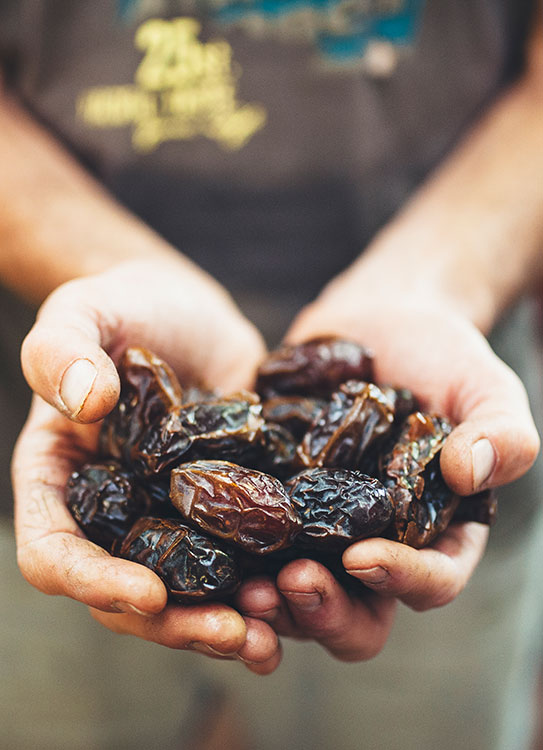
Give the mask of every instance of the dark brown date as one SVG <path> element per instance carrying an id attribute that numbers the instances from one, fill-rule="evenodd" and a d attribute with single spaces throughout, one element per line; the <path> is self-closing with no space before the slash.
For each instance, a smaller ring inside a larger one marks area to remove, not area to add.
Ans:
<path id="1" fill-rule="evenodd" d="M 254 554 L 266 554 L 290 545 L 301 529 L 301 522 L 283 486 L 277 479 L 261 472 L 224 461 L 197 461 L 180 466 L 171 472 L 171 502 L 186 519 L 212 535 L 218 536 Z"/>
<path id="2" fill-rule="evenodd" d="M 297 455 L 302 466 L 317 467 L 357 468 L 366 450 L 374 441 L 387 433 L 391 428 L 394 413 L 392 405 L 387 397 L 376 385 L 357 381 L 348 381 L 333 395 L 330 402 L 304 437 L 297 451 Z"/>
<path id="3" fill-rule="evenodd" d="M 260 431 L 265 422 L 260 415 L 261 405 L 252 399 L 240 401 L 231 398 L 223 400 L 183 406 L 172 411 L 158 423 L 153 423 L 144 431 L 138 444 L 133 447 L 131 454 L 132 464 L 137 472 L 145 477 L 163 473 L 185 461 L 209 458 L 242 461 L 245 455 L 251 453 L 253 448 L 260 440 Z"/>
<path id="4" fill-rule="evenodd" d="M 164 582 L 172 599 L 181 602 L 197 601 L 212 597 L 216 598 L 234 592 L 240 582 L 240 572 L 234 553 L 216 540 L 191 528 L 177 519 L 164 519 L 145 517 L 139 519 L 117 549 L 117 554 L 121 557 L 144 565 L 154 571 Z"/>
<path id="5" fill-rule="evenodd" d="M 376 536 L 386 528 L 391 520 L 393 512 L 392 502 L 386 489 L 378 480 L 367 476 L 359 472 L 346 469 L 313 468 L 302 472 L 287 482 L 285 486 L 294 506 L 302 520 L 303 527 L 295 544 L 323 550 L 342 550 L 355 541 L 370 536 Z"/>
<path id="6" fill-rule="evenodd" d="M 398 440 L 391 453 L 384 461 L 384 482 L 391 495 L 395 511 L 394 523 L 391 528 L 391 538 L 417 548 L 428 545 L 448 524 L 460 500 L 447 486 L 443 480 L 439 466 L 439 453 L 452 428 L 450 422 L 442 417 L 417 412 L 408 418 Z"/>
<path id="7" fill-rule="evenodd" d="M 256 390 L 266 399 L 278 395 L 298 395 L 316 397 L 327 397 L 344 382 L 351 379 L 362 380 L 372 380 L 372 354 L 365 348 L 354 342 L 330 336 L 326 336 L 313 339 L 298 345 L 284 345 L 271 353 L 258 369 Z"/>
<path id="8" fill-rule="evenodd" d="M 90 540 L 110 551 L 115 542 L 126 535 L 137 518 L 149 512 L 151 501 L 146 491 L 139 487 L 133 475 L 123 469 L 115 462 L 99 464 L 89 464 L 71 475 L 67 484 L 67 505 L 74 518 Z"/>
<path id="9" fill-rule="evenodd" d="M 162 360 L 146 349 L 133 347 L 126 350 L 118 365 L 118 370 L 121 383 L 121 393 L 117 405 L 103 421 L 99 441 L 100 450 L 104 455 L 116 458 L 129 466 L 134 463 L 132 454 L 137 451 L 142 436 L 149 425 L 157 423 L 175 408 L 180 406 L 182 401 L 182 390 L 172 369 Z"/>

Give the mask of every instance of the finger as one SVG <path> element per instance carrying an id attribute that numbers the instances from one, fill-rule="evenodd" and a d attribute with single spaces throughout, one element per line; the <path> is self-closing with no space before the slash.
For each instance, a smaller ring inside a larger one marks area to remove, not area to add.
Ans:
<path id="1" fill-rule="evenodd" d="M 415 610 L 420 611 L 448 604 L 463 590 L 483 554 L 488 536 L 488 527 L 478 523 L 452 524 L 430 547 L 418 550 L 403 544 L 383 539 L 366 539 L 351 546 L 344 552 L 342 560 L 346 571 L 380 595 L 394 596 Z"/>
<path id="2" fill-rule="evenodd" d="M 266 623 L 254 618 L 244 617 L 247 630 L 245 642 L 235 656 L 246 665 L 249 670 L 261 675 L 269 674 L 275 670 L 281 661 L 281 651 L 278 637 L 272 628 Z"/>
<path id="3" fill-rule="evenodd" d="M 273 580 L 266 577 L 256 577 L 243 583 L 236 595 L 236 607 L 245 615 L 268 623 L 280 635 L 291 637 L 299 636 L 290 614 L 289 608 Z"/>
<path id="4" fill-rule="evenodd" d="M 326 568 L 312 560 L 296 560 L 282 569 L 277 580 L 278 588 L 288 603 L 291 615 L 301 633 L 313 638 L 337 658 L 344 661 L 366 660 L 372 658 L 383 648 L 393 623 L 395 604 L 393 599 L 380 598 L 369 593 L 366 600 L 349 596 Z"/>
<path id="5" fill-rule="evenodd" d="M 18 547 L 18 564 L 26 580 L 41 591 L 48 594 L 68 596 L 96 608 L 112 612 L 138 611 L 142 614 L 153 614 L 164 609 L 167 597 L 165 587 L 156 575 L 143 566 L 112 557 L 103 549 L 84 539 L 78 538 L 72 530 L 47 535 L 38 540 Z"/>
<path id="6" fill-rule="evenodd" d="M 153 617 L 142 617 L 136 613 L 120 614 L 109 614 L 96 609 L 91 609 L 91 613 L 96 620 L 116 633 L 132 635 L 170 648 L 194 650 L 213 656 L 233 656 L 241 649 L 246 639 L 247 629 L 242 616 L 226 605 L 218 603 L 204 603 L 185 606 L 170 604 L 161 612 Z"/>
<path id="7" fill-rule="evenodd" d="M 507 366 L 492 355 L 493 360 L 478 368 L 476 375 L 463 383 L 455 397 L 457 417 L 460 423 L 446 441 L 441 454 L 441 467 L 445 480 L 457 494 L 466 495 L 488 487 L 506 484 L 521 476 L 531 467 L 539 452 L 540 442 L 531 414 L 526 393 L 519 379 Z"/>
<path id="8" fill-rule="evenodd" d="M 71 419 L 86 423 L 100 419 L 113 408 L 118 399 L 120 387 L 117 371 L 111 359 L 101 347 L 102 333 L 100 325 L 101 319 L 85 299 L 85 282 L 76 280 L 65 285 L 52 294 L 44 304 L 34 325 L 23 343 L 21 358 L 23 371 L 30 387 L 46 401 Z M 95 303 L 100 306 L 99 297 Z"/>

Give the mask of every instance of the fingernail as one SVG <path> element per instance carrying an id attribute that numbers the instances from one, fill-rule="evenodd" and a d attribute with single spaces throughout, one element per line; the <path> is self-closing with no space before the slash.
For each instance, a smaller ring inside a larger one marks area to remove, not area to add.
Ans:
<path id="1" fill-rule="evenodd" d="M 489 478 L 493 471 L 496 463 L 496 457 L 494 449 L 491 443 L 488 439 L 484 438 L 479 440 L 473 445 L 471 450 L 472 458 L 472 477 L 473 489 L 476 490 L 482 486 Z"/>
<path id="2" fill-rule="evenodd" d="M 189 642 L 186 647 L 187 649 L 197 651 L 204 654 L 222 656 L 234 655 L 235 652 L 222 652 L 216 649 L 205 643 L 196 641 L 194 642 Z"/>
<path id="3" fill-rule="evenodd" d="M 282 593 L 287 599 L 290 604 L 292 604 L 299 609 L 305 611 L 315 611 L 322 603 L 322 597 L 320 593 L 316 592 L 307 593 L 301 592 L 282 591 Z"/>
<path id="4" fill-rule="evenodd" d="M 381 566 L 377 566 L 367 569 L 346 569 L 346 572 L 355 577 L 363 583 L 373 585 L 385 583 L 389 577 L 389 573 Z"/>
<path id="5" fill-rule="evenodd" d="M 93 363 L 86 359 L 78 359 L 71 364 L 65 371 L 60 384 L 60 398 L 67 412 L 73 417 L 77 416 L 83 407 L 86 400 L 91 390 L 97 375 L 97 371 Z"/>
<path id="6" fill-rule="evenodd" d="M 152 617 L 153 613 L 146 612 L 137 608 L 133 605 L 129 603 L 120 601 L 113 601 L 112 606 L 118 611 L 127 614 L 136 614 L 147 617 Z"/>

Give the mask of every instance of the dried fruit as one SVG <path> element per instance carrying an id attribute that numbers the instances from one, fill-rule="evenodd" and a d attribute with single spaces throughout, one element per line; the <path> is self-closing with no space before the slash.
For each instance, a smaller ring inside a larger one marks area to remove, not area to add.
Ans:
<path id="1" fill-rule="evenodd" d="M 378 480 L 367 476 L 357 471 L 342 469 L 313 468 L 302 472 L 287 482 L 285 486 L 292 501 L 302 520 L 303 528 L 297 539 L 297 544 L 317 549 L 332 550 L 342 550 L 354 541 L 370 536 L 376 536 L 388 526 L 393 514 L 393 505 L 387 490 Z"/>
<path id="2" fill-rule="evenodd" d="M 323 409 L 315 423 L 305 435 L 297 451 L 301 465 L 309 467 L 333 467 L 354 468 L 358 467 L 366 450 L 374 441 L 387 433 L 391 428 L 394 412 L 391 402 L 376 385 L 357 381 L 349 381 L 333 394 L 327 408 Z"/>
<path id="3" fill-rule="evenodd" d="M 124 537 L 138 517 L 148 513 L 151 503 L 148 493 L 139 486 L 132 474 L 122 469 L 118 463 L 111 462 L 99 464 L 87 464 L 70 476 L 67 486 L 67 505 L 79 525 L 90 540 L 109 550 L 118 539 Z"/>
<path id="4" fill-rule="evenodd" d="M 258 370 L 256 390 L 266 399 L 280 394 L 319 397 L 327 397 L 344 382 L 351 379 L 368 381 L 372 379 L 372 354 L 365 348 L 354 342 L 330 336 L 326 336 L 313 339 L 298 345 L 285 345 L 269 354 Z"/>
<path id="5" fill-rule="evenodd" d="M 301 523 L 281 482 L 269 475 L 224 461 L 197 461 L 183 465 L 172 471 L 170 496 L 172 503 L 187 520 L 209 533 L 227 540 L 254 554 L 265 554 L 290 545 L 301 529 Z"/>
<path id="6" fill-rule="evenodd" d="M 240 572 L 234 553 L 223 545 L 219 541 L 197 531 L 178 520 L 143 517 L 138 520 L 124 540 L 117 548 L 117 554 L 121 557 L 144 565 L 154 571 L 164 582 L 171 597 L 176 601 L 187 602 L 221 596 L 232 593 L 240 584 Z"/>
<path id="7" fill-rule="evenodd" d="M 100 449 L 103 455 L 116 458 L 130 466 L 133 462 L 132 451 L 137 451 L 142 435 L 150 425 L 157 423 L 173 409 L 181 405 L 182 390 L 172 369 L 162 360 L 146 349 L 133 347 L 126 350 L 118 365 L 118 370 L 121 383 L 121 393 L 117 405 L 103 421 L 100 436 Z"/>
<path id="8" fill-rule="evenodd" d="M 439 465 L 439 453 L 452 428 L 448 420 L 435 415 L 427 415 L 417 412 L 408 418 L 399 438 L 390 455 L 384 459 L 384 483 L 391 495 L 395 511 L 394 522 L 390 531 L 392 538 L 417 548 L 428 545 L 448 524 L 460 500 L 447 486 L 442 477 Z"/>

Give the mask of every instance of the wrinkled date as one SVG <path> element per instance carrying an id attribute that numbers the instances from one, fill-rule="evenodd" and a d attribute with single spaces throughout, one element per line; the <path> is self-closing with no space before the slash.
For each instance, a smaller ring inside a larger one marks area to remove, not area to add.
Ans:
<path id="1" fill-rule="evenodd" d="M 140 516 L 148 513 L 151 506 L 151 501 L 147 492 L 136 484 L 133 475 L 122 469 L 118 463 L 111 462 L 102 464 L 86 465 L 79 471 L 72 474 L 67 483 L 67 505 L 75 519 L 90 540 L 110 551 L 116 540 L 123 538 L 128 532 L 133 524 Z"/>
<path id="2" fill-rule="evenodd" d="M 182 390 L 174 373 L 168 365 L 151 352 L 143 348 L 132 347 L 126 350 L 118 365 L 118 370 L 121 383 L 121 393 L 117 405 L 103 421 L 100 436 L 100 449 L 103 455 L 116 458 L 130 466 L 134 463 L 133 452 L 137 452 L 139 443 L 144 433 L 150 425 L 157 423 L 173 409 L 182 404 Z"/>
<path id="3" fill-rule="evenodd" d="M 304 471 L 287 482 L 285 486 L 294 506 L 302 519 L 303 528 L 296 542 L 310 548 L 325 550 L 342 550 L 355 541 L 370 536 L 376 536 L 386 528 L 392 518 L 393 510 L 392 501 L 385 487 L 376 479 L 366 476 L 360 472 L 344 469 L 327 469 L 317 468 Z"/>
<path id="4" fill-rule="evenodd" d="M 298 396 L 282 396 L 269 399 L 263 402 L 262 415 L 266 421 L 278 424 L 287 429 L 296 440 L 300 440 L 315 421 L 327 404 L 327 400 Z"/>
<path id="5" fill-rule="evenodd" d="M 195 530 L 178 520 L 143 517 L 136 522 L 130 532 L 118 546 L 116 550 L 118 556 L 144 565 L 154 571 L 164 582 L 172 599 L 182 602 L 187 602 L 230 594 L 237 588 L 240 582 L 239 567 L 234 554 L 219 542 Z"/>
<path id="6" fill-rule="evenodd" d="M 395 511 L 394 522 L 391 528 L 391 537 L 415 547 L 421 547 L 430 543 L 448 524 L 460 500 L 447 486 L 442 478 L 439 466 L 439 453 L 446 438 L 452 430 L 451 424 L 442 417 L 417 412 L 409 416 L 397 442 L 388 458 L 384 460 L 385 483 L 391 495 Z"/>
<path id="7" fill-rule="evenodd" d="M 357 343 L 329 336 L 316 338 L 298 345 L 285 345 L 270 354 L 261 365 L 258 372 L 256 390 L 267 399 L 280 394 L 319 397 L 327 397 L 344 382 L 351 379 L 368 381 L 372 379 L 372 353 Z"/>
<path id="8" fill-rule="evenodd" d="M 241 400 L 225 399 L 199 404 L 189 404 L 172 410 L 159 421 L 149 426 L 142 434 L 139 442 L 132 448 L 131 461 L 134 469 L 143 476 L 158 475 L 170 470 L 183 461 L 213 457 L 240 462 L 260 444 L 264 419 L 260 416 L 261 406 L 257 400 Z"/>
<path id="9" fill-rule="evenodd" d="M 315 423 L 305 435 L 297 451 L 301 464 L 308 467 L 333 467 L 354 468 L 358 467 L 367 448 L 378 438 L 386 434 L 390 429 L 393 422 L 394 409 L 390 400 L 376 385 L 358 381 L 347 381 L 332 396 L 328 406 L 322 410 Z"/>
<path id="10" fill-rule="evenodd" d="M 186 519 L 211 534 L 227 540 L 254 554 L 264 554 L 279 550 L 291 544 L 301 529 L 301 522 L 282 484 L 276 479 L 266 474 L 223 461 L 196 461 L 172 470 L 170 495 L 172 503 Z"/>
<path id="11" fill-rule="evenodd" d="M 353 541 L 377 534 L 418 548 L 429 544 L 450 522 L 471 520 L 491 524 L 497 515 L 494 497 L 487 492 L 461 501 L 445 484 L 439 466 L 440 451 L 452 428 L 447 419 L 421 412 L 411 391 L 372 383 L 372 355 L 357 343 L 326 336 L 296 346 L 286 345 L 271 353 L 258 370 L 257 393 L 244 391 L 226 396 L 192 387 L 182 390 L 171 368 L 146 349 L 128 349 L 118 366 L 122 390 L 118 405 L 103 421 L 99 441 L 101 463 L 86 466 L 69 478 L 66 504 L 88 537 L 108 550 L 151 568 L 164 580 L 173 598 L 184 601 L 223 596 L 235 590 L 240 578 L 239 556 L 247 575 L 260 572 L 275 573 L 288 561 L 305 555 L 324 563 L 342 581 L 352 582 L 340 564 L 340 552 Z"/>

